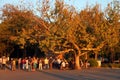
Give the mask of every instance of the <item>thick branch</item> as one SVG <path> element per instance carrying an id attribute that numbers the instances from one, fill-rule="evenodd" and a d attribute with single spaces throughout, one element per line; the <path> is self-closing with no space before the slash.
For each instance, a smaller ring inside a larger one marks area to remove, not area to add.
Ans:
<path id="1" fill-rule="evenodd" d="M 81 52 L 81 51 L 78 45 L 76 44 L 72 41 L 71 42 L 76 49 L 77 49 L 78 53 L 79 56 Z"/>
<path id="2" fill-rule="evenodd" d="M 99 49 L 95 48 L 82 48 L 81 50 L 89 51 L 94 50 L 92 51 L 97 50 Z"/>
<path id="3" fill-rule="evenodd" d="M 101 47 L 102 49 L 105 44 L 105 42 L 103 42 L 98 46 L 96 47 L 98 48 L 83 48 L 80 50 L 91 51 L 93 50 L 94 51 L 100 51 Z"/>
<path id="4" fill-rule="evenodd" d="M 82 56 L 88 53 L 89 52 L 84 52 L 79 55 Z"/>
<path id="5" fill-rule="evenodd" d="M 55 54 L 64 54 L 70 51 L 73 51 L 73 49 L 66 49 L 68 50 L 58 51 L 54 51 Z"/>

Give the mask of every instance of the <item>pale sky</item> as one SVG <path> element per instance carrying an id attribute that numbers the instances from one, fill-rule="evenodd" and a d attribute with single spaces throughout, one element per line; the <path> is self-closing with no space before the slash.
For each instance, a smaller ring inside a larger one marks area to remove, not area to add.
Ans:
<path id="1" fill-rule="evenodd" d="M 112 2 L 114 0 L 64 0 L 67 4 L 74 5 L 77 10 L 80 10 L 85 8 L 87 3 L 88 5 L 92 6 L 95 5 L 97 3 L 101 5 L 102 10 L 104 10 L 108 3 Z M 15 5 L 19 4 L 20 1 L 24 1 L 26 5 L 27 4 L 34 4 L 35 5 L 37 1 L 42 1 L 40 0 L 0 0 L 0 8 L 4 6 L 3 5 L 7 4 L 11 4 Z M 53 2 L 56 0 L 51 0 L 49 1 Z"/>
<path id="2" fill-rule="evenodd" d="M 79 11 L 85 8 L 87 4 L 90 6 L 94 6 L 96 3 L 101 5 L 101 9 L 104 10 L 106 9 L 104 8 L 106 8 L 108 3 L 112 2 L 114 0 L 65 0 L 63 1 L 67 4 L 72 5 L 77 9 L 75 10 Z M 35 6 L 37 2 L 37 1 L 41 2 L 39 1 L 43 1 L 41 0 L 0 0 L 0 16 L 1 14 L 1 8 L 6 4 L 11 4 L 16 5 L 20 4 L 20 1 L 23 1 L 25 5 L 33 5 L 35 8 Z M 49 0 L 52 4 L 52 6 L 55 0 Z M 35 14 L 37 14 L 36 11 Z M 1 24 L 1 19 L 0 22 Z M 118 1 L 119 1 L 120 0 L 118 0 Z"/>
<path id="3" fill-rule="evenodd" d="M 65 0 L 66 2 L 71 4 L 75 6 L 76 8 L 76 9 L 80 10 L 85 8 L 87 4 L 90 6 L 94 6 L 96 3 L 101 5 L 102 10 L 104 10 L 108 3 L 112 2 L 114 0 Z"/>

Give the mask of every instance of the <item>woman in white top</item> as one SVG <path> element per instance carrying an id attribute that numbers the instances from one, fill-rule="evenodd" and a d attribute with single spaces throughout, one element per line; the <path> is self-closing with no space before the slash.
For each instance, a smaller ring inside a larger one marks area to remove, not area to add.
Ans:
<path id="1" fill-rule="evenodd" d="M 61 69 L 64 70 L 66 66 L 66 65 L 65 61 L 62 61 L 61 64 Z"/>
<path id="2" fill-rule="evenodd" d="M 42 70 L 42 60 L 40 58 L 39 63 L 39 70 Z"/>
<path id="3" fill-rule="evenodd" d="M 0 56 L 0 69 L 2 69 L 2 58 Z"/>
<path id="4" fill-rule="evenodd" d="M 26 70 L 28 70 L 28 59 L 26 59 Z"/>
<path id="5" fill-rule="evenodd" d="M 3 57 L 2 60 L 2 66 L 5 71 L 6 68 L 6 57 Z"/>

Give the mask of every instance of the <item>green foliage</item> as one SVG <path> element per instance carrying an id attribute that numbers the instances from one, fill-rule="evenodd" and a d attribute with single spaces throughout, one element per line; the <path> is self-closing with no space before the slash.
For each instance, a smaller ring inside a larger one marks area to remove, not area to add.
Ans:
<path id="1" fill-rule="evenodd" d="M 93 59 L 91 59 L 87 62 L 89 62 L 91 67 L 97 67 L 98 65 L 97 60 Z"/>

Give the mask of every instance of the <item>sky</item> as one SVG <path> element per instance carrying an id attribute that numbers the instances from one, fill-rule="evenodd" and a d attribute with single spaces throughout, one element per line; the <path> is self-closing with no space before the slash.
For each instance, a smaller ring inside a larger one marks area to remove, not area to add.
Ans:
<path id="1" fill-rule="evenodd" d="M 94 6 L 96 3 L 101 5 L 102 10 L 104 10 L 108 3 L 112 2 L 114 0 L 70 0 L 72 1 L 68 0 L 64 0 L 68 2 L 66 3 L 69 3 L 73 5 L 79 10 L 84 9 L 88 3 L 89 6 Z"/>
<path id="2" fill-rule="evenodd" d="M 101 5 L 102 10 L 104 10 L 108 3 L 112 2 L 114 0 L 64 0 L 65 2 L 66 3 L 70 5 L 72 5 L 78 10 L 84 9 L 86 7 L 86 3 L 87 4 L 91 6 L 95 5 L 97 3 Z M 42 1 L 40 0 L 0 0 L 0 8 L 4 6 L 3 5 L 7 4 L 11 4 L 16 5 L 20 3 L 20 1 L 23 1 L 27 4 L 34 4 L 35 5 L 37 1 Z M 49 1 L 53 2 L 56 0 L 51 0 Z"/>
<path id="3" fill-rule="evenodd" d="M 104 10 L 106 9 L 104 8 L 106 8 L 108 3 L 112 2 L 114 0 L 64 0 L 65 3 L 69 5 L 73 5 L 75 8 L 75 9 L 79 11 L 85 8 L 87 4 L 91 7 L 92 5 L 93 7 L 96 3 L 101 5 L 101 9 Z M 39 1 L 43 1 L 41 0 L 0 0 L 0 16 L 2 14 L 1 10 L 4 5 L 7 4 L 17 5 L 20 4 L 21 1 L 24 2 L 24 5 L 31 5 L 35 7 L 35 6 L 37 2 L 37 1 L 41 2 Z M 52 4 L 53 6 L 54 4 L 53 5 L 54 2 L 55 0 L 49 0 Z M 37 14 L 36 12 L 35 14 Z M 0 22 L 1 22 L 1 21 L 0 20 Z"/>

